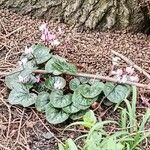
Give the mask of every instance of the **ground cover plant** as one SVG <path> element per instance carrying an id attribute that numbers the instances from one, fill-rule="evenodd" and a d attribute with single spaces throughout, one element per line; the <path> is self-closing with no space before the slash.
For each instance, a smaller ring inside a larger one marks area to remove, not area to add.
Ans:
<path id="1" fill-rule="evenodd" d="M 130 82 L 136 84 L 138 81 L 138 77 L 136 73 L 135 75 L 134 69 L 130 66 L 124 69 L 115 69 L 111 72 L 114 80 L 123 84 L 111 82 L 103 82 L 99 79 L 92 78 L 86 77 L 78 76 L 77 67 L 73 64 L 69 63 L 67 60 L 62 57 L 53 54 L 51 50 L 42 44 L 35 44 L 30 47 L 27 47 L 21 57 L 18 63 L 18 67 L 5 78 L 5 83 L 11 90 L 10 94 L 8 98 L 8 102 L 13 105 L 20 105 L 24 107 L 35 106 L 37 110 L 43 112 L 48 122 L 52 124 L 57 124 L 61 123 L 65 121 L 69 118 L 73 119 L 77 119 L 84 115 L 89 109 L 91 105 L 95 102 L 99 102 L 101 101 L 107 105 L 117 104 L 117 108 L 121 102 L 124 101 L 126 102 L 127 97 L 131 94 L 131 86 L 125 82 Z M 54 35 L 49 32 L 44 26 L 39 29 L 42 31 L 42 38 L 47 46 L 50 42 L 52 49 L 59 44 L 59 42 Z M 117 65 L 117 61 L 114 57 L 113 65 Z M 69 81 L 67 78 L 68 74 L 70 78 Z M 125 115 L 125 112 L 122 114 Z M 67 141 L 70 142 L 70 140 Z"/>
<path id="2" fill-rule="evenodd" d="M 91 110 L 86 113 L 83 117 L 83 121 L 77 122 L 75 122 L 69 125 L 65 130 L 70 127 L 76 125 L 81 125 L 89 129 L 88 133 L 83 135 L 79 137 L 74 141 L 76 141 L 82 138 L 84 138 L 84 145 L 82 149 L 85 150 L 133 150 L 142 149 L 140 145 L 143 141 L 146 138 L 150 136 L 150 132 L 149 130 L 145 130 L 144 128 L 150 117 L 150 109 L 148 109 L 142 119 L 138 122 L 136 114 L 136 108 L 137 94 L 136 87 L 132 87 L 132 103 L 130 104 L 129 100 L 125 100 L 126 105 L 126 109 L 121 107 L 120 120 L 121 121 L 117 122 L 109 120 L 101 121 L 97 121 L 93 111 Z M 76 145 L 72 139 L 67 139 L 65 145 L 62 145 L 60 142 L 58 146 L 60 150 L 78 150 L 78 146 Z M 120 127 L 113 133 L 107 132 L 105 129 L 105 125 L 109 125 L 111 126 L 112 124 L 116 124 Z"/>

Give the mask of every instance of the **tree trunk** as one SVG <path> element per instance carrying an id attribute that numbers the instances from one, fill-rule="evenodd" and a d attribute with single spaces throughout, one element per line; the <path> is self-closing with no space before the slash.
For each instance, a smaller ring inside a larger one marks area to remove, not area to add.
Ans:
<path id="1" fill-rule="evenodd" d="M 19 12 L 22 14 L 30 14 L 31 16 L 40 17 L 48 19 L 58 19 L 64 21 L 64 22 L 76 27 L 82 27 L 92 29 L 98 29 L 102 31 L 109 29 L 130 29 L 133 31 L 138 31 L 142 29 L 145 18 L 145 16 L 147 20 L 149 16 L 145 15 L 146 11 L 139 6 L 139 0 L 0 0 L 0 8 L 8 8 L 14 10 L 15 12 Z"/>

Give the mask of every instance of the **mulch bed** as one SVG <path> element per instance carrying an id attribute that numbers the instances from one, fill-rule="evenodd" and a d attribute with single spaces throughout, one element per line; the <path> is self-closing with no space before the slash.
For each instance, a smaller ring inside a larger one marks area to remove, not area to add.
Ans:
<path id="1" fill-rule="evenodd" d="M 58 126 L 53 126 L 48 124 L 45 120 L 43 115 L 37 112 L 30 108 L 26 109 L 20 108 L 22 107 L 12 106 L 10 109 L 10 105 L 6 103 L 7 97 L 9 92 L 4 84 L 4 75 L 12 69 L 16 64 L 21 54 L 24 50 L 25 46 L 35 43 L 39 42 L 40 37 L 40 33 L 38 28 L 44 20 L 32 19 L 27 16 L 21 16 L 17 14 L 11 12 L 7 10 L 0 10 L 0 144 L 11 149 L 17 149 L 46 150 L 44 149 L 57 150 L 57 141 L 53 138 L 47 139 L 43 137 L 43 133 L 47 133 L 48 132 L 46 127 L 55 134 L 58 138 L 63 139 L 69 137 L 73 138 L 80 134 L 76 130 L 76 133 L 72 132 L 61 134 L 64 125 Z M 69 61 L 74 63 L 78 66 L 79 70 L 84 72 L 105 75 L 109 73 L 111 65 L 111 49 L 121 53 L 127 57 L 132 60 L 138 65 L 150 73 L 150 37 L 147 36 L 141 33 L 133 34 L 135 33 L 126 33 L 126 31 L 107 32 L 89 31 L 79 32 L 78 30 L 69 28 L 67 25 L 60 23 L 49 21 L 48 23 L 49 29 L 53 31 L 57 36 L 61 43 L 54 52 L 55 53 L 68 59 Z M 148 82 L 144 76 L 139 73 L 140 79 L 144 84 Z M 47 125 L 43 127 L 43 121 Z M 12 146 L 15 145 L 15 148 Z"/>

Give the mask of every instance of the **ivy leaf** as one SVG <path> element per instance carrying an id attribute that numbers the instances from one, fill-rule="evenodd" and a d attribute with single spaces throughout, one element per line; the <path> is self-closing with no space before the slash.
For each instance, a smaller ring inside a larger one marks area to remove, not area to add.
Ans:
<path id="1" fill-rule="evenodd" d="M 54 77 L 54 89 L 63 89 L 66 85 L 66 80 L 64 78 L 57 76 L 58 77 Z"/>
<path id="2" fill-rule="evenodd" d="M 104 88 L 104 84 L 101 82 L 95 82 L 95 83 L 90 86 L 91 85 L 86 84 L 82 86 L 84 88 L 81 88 L 81 94 L 86 98 L 93 98 L 97 96 L 101 93 Z"/>
<path id="3" fill-rule="evenodd" d="M 37 64 L 41 64 L 45 62 L 50 59 L 52 55 L 48 52 L 50 51 L 49 48 L 45 47 L 44 45 L 38 44 L 37 45 L 33 45 L 32 47 L 33 51 L 33 55 Z"/>
<path id="4" fill-rule="evenodd" d="M 90 128 L 95 124 L 97 120 L 93 111 L 91 110 L 90 110 L 87 112 L 86 113 L 83 117 L 83 121 L 84 121 L 86 127 Z"/>
<path id="5" fill-rule="evenodd" d="M 72 91 L 74 91 L 80 84 L 80 83 L 79 79 L 75 78 L 73 79 L 69 82 L 69 86 Z"/>
<path id="6" fill-rule="evenodd" d="M 51 58 L 46 64 L 45 66 L 45 70 L 49 72 L 49 73 L 53 73 L 55 75 L 59 75 L 63 72 L 58 71 L 53 65 L 55 62 L 55 58 Z"/>
<path id="7" fill-rule="evenodd" d="M 54 73 L 52 74 L 58 75 L 62 73 L 74 74 L 78 71 L 77 70 L 76 66 L 72 64 L 67 62 L 62 58 L 57 56 L 58 57 L 54 56 L 46 63 L 45 68 L 45 70 L 49 72 L 50 73 Z"/>
<path id="8" fill-rule="evenodd" d="M 103 90 L 105 95 L 111 102 L 115 103 L 119 103 L 126 99 L 129 95 L 130 93 L 130 86 L 126 85 L 117 85 L 117 87 L 114 83 L 108 82 L 105 84 L 104 90 Z"/>
<path id="9" fill-rule="evenodd" d="M 72 102 L 72 95 L 71 94 L 65 95 L 63 95 L 63 91 L 59 90 L 55 90 L 51 92 L 53 93 L 50 94 L 50 103 L 56 108 L 62 108 L 67 106 L 71 104 Z"/>
<path id="10" fill-rule="evenodd" d="M 88 83 L 90 79 L 85 77 L 78 77 L 79 81 L 83 84 L 84 84 Z"/>
<path id="11" fill-rule="evenodd" d="M 33 93 L 29 93 L 29 89 L 28 89 L 23 85 L 21 86 L 18 87 L 20 88 L 16 88 L 11 91 L 9 96 L 8 98 L 8 102 L 13 105 L 22 105 L 24 107 L 28 107 L 32 105 L 36 102 L 37 96 L 37 95 Z"/>
<path id="12" fill-rule="evenodd" d="M 69 118 L 69 114 L 65 113 L 63 110 L 59 109 L 55 109 L 55 108 L 50 105 L 52 104 L 48 104 L 46 107 L 45 114 L 46 112 L 46 118 L 49 123 L 53 124 L 57 124 L 61 123 L 65 121 Z"/>
<path id="13" fill-rule="evenodd" d="M 46 104 L 48 104 L 49 100 L 49 93 L 45 92 L 40 92 L 38 95 L 37 99 L 35 103 L 35 106 L 38 111 L 44 112 L 45 110 Z"/>
<path id="14" fill-rule="evenodd" d="M 45 83 L 46 88 L 51 89 L 49 90 L 53 89 L 55 81 L 54 82 L 54 78 L 50 77 L 47 79 L 46 78 L 44 85 Z"/>
<path id="15" fill-rule="evenodd" d="M 14 70 L 14 71 L 10 73 L 10 74 L 5 77 L 5 82 L 6 86 L 10 89 L 12 89 L 19 84 L 20 84 L 18 78 L 18 77 L 20 73 L 21 72 L 19 72 L 16 70 Z"/>
<path id="16" fill-rule="evenodd" d="M 89 105 L 91 105 L 96 101 L 98 97 L 92 98 L 86 98 L 81 95 L 81 89 L 82 89 L 84 85 L 80 85 L 74 92 L 72 97 L 72 101 L 74 106 L 83 110 L 87 109 L 87 108 L 91 106 Z"/>
<path id="17" fill-rule="evenodd" d="M 79 108 L 74 106 L 72 102 L 72 104 L 67 106 L 63 108 L 62 108 L 65 112 L 69 114 L 76 113 L 81 110 Z"/>
<path id="18" fill-rule="evenodd" d="M 77 120 L 82 118 L 88 110 L 87 108 L 86 110 L 82 110 L 76 113 L 70 115 L 70 118 L 73 120 Z"/>

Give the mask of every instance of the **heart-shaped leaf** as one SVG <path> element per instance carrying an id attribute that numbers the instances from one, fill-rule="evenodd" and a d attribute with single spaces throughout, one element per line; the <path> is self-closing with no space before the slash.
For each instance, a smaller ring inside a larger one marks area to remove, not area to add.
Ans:
<path id="1" fill-rule="evenodd" d="M 56 74 L 58 75 L 62 73 L 74 74 L 78 71 L 77 70 L 76 66 L 67 62 L 63 59 L 62 59 L 59 57 L 53 57 L 46 63 L 45 68 L 45 70 L 49 72 L 50 73 Z"/>
<path id="2" fill-rule="evenodd" d="M 54 88 L 54 84 L 55 82 L 53 77 L 49 77 L 49 78 L 45 80 L 45 84 L 46 88 L 50 89 L 50 90 Z"/>
<path id="3" fill-rule="evenodd" d="M 45 109 L 46 114 L 46 118 L 49 123 L 53 124 L 57 124 L 61 123 L 65 121 L 69 118 L 69 114 L 65 113 L 63 110 L 59 109 L 55 109 L 55 108 L 50 105 L 52 104 L 48 104 L 46 107 L 46 111 Z"/>
<path id="4" fill-rule="evenodd" d="M 81 91 L 84 85 L 80 85 L 74 92 L 72 98 L 73 105 L 78 108 L 84 110 L 86 109 L 96 101 L 98 97 L 92 98 L 86 98 L 82 96 Z"/>
<path id="5" fill-rule="evenodd" d="M 12 72 L 8 75 L 5 77 L 5 82 L 6 86 L 10 89 L 12 89 L 19 84 L 20 84 L 18 78 L 18 77 L 20 73 L 21 72 L 15 71 Z"/>
<path id="6" fill-rule="evenodd" d="M 111 102 L 115 103 L 119 103 L 124 100 L 129 96 L 130 92 L 130 86 L 126 85 L 115 85 L 114 83 L 108 82 L 105 84 L 104 90 L 103 90 L 105 95 Z"/>
<path id="7" fill-rule="evenodd" d="M 45 47 L 44 45 L 38 44 L 37 45 L 33 45 L 32 47 L 33 51 L 33 55 L 35 60 L 37 64 L 41 64 L 45 62 L 50 59 L 52 55 L 48 52 L 50 52 L 49 48 Z"/>
<path id="8" fill-rule="evenodd" d="M 73 120 L 77 120 L 82 118 L 88 110 L 89 109 L 85 110 L 82 110 L 76 113 L 70 115 L 70 118 Z"/>
<path id="9" fill-rule="evenodd" d="M 29 89 L 28 89 L 23 85 L 21 86 L 18 87 L 20 88 L 16 88 L 11 91 L 9 96 L 8 98 L 8 102 L 13 105 L 23 105 L 21 106 L 26 107 L 30 106 L 36 102 L 37 96 L 37 95 L 33 93 L 29 93 Z"/>
<path id="10" fill-rule="evenodd" d="M 71 94 L 65 95 L 63 95 L 63 91 L 59 90 L 55 90 L 51 92 L 50 97 L 50 103 L 56 108 L 62 108 L 67 106 L 71 104 L 72 102 L 72 95 Z"/>
<path id="11" fill-rule="evenodd" d="M 55 58 L 51 58 L 46 64 L 45 66 L 45 70 L 49 72 L 49 73 L 53 73 L 55 75 L 59 75 L 63 72 L 58 71 L 53 65 L 55 62 Z"/>
<path id="12" fill-rule="evenodd" d="M 73 103 L 72 104 L 65 107 L 62 109 L 67 113 L 71 114 L 74 113 L 78 113 L 76 112 L 80 111 L 80 109 L 74 106 Z"/>
<path id="13" fill-rule="evenodd" d="M 88 83 L 90 79 L 85 77 L 78 77 L 79 81 L 83 84 L 84 84 Z"/>
<path id="14" fill-rule="evenodd" d="M 84 88 L 81 88 L 81 94 L 86 98 L 93 98 L 97 96 L 101 93 L 104 88 L 104 83 L 100 82 L 95 82 L 95 83 L 91 85 L 91 86 L 87 84 L 81 86 Z"/>
<path id="15" fill-rule="evenodd" d="M 38 95 L 36 102 L 35 101 L 35 106 L 38 111 L 44 112 L 45 110 L 46 104 L 48 104 L 50 100 L 49 99 L 49 93 L 45 92 L 40 92 Z"/>
<path id="16" fill-rule="evenodd" d="M 66 85 L 66 80 L 64 78 L 57 76 L 59 77 L 54 77 L 54 89 L 63 89 Z"/>
<path id="17" fill-rule="evenodd" d="M 69 86 L 72 91 L 74 91 L 80 84 L 80 83 L 79 79 L 75 78 L 73 79 L 69 82 Z"/>

